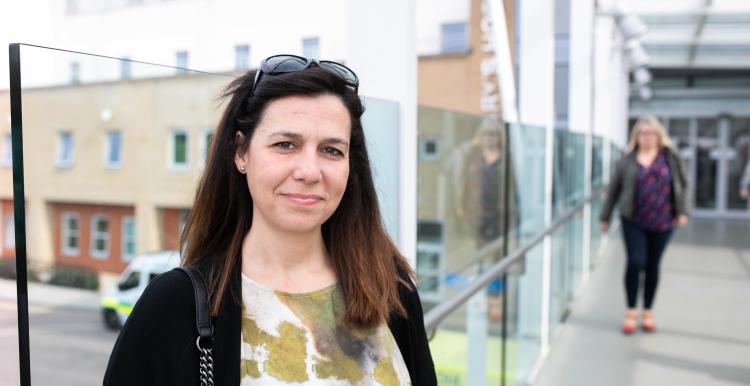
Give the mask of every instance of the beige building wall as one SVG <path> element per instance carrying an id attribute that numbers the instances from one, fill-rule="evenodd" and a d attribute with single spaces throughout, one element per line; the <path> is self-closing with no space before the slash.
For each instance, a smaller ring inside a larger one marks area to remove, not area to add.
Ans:
<path id="1" fill-rule="evenodd" d="M 136 254 L 161 249 L 164 237 L 159 212 L 163 208 L 189 208 L 202 170 L 206 134 L 217 125 L 221 108 L 216 100 L 219 92 L 232 78 L 214 75 L 185 75 L 172 77 L 23 90 L 24 161 L 27 227 L 27 251 L 30 261 L 43 265 L 52 264 L 55 255 L 52 236 L 57 228 L 53 222 L 53 203 L 131 206 L 135 208 L 136 235 Z M 181 168 L 171 165 L 171 134 L 175 128 L 188 132 L 188 148 L 187 167 Z M 122 161 L 120 167 L 108 167 L 105 162 L 106 133 L 111 130 L 120 130 Z M 74 139 L 73 163 L 68 167 L 56 166 L 60 131 L 70 131 Z M 12 168 L 2 167 L 0 171 L 0 198 L 12 198 Z M 10 124 L 4 120 L 0 123 L 0 134 L 10 132 Z M 0 110 L 0 117 L 6 117 L 6 110 Z M 7 109 L 8 103 L 1 103 L 0 108 Z M 7 91 L 0 98 L 7 98 Z"/>

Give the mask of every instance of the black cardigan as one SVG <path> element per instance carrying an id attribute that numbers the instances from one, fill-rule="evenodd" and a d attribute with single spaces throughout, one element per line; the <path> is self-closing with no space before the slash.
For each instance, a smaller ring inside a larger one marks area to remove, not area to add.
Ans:
<path id="1" fill-rule="evenodd" d="M 119 335 L 111 354 L 103 382 L 104 386 L 125 385 L 131 386 L 164 385 L 199 385 L 199 359 L 196 343 L 197 338 L 194 294 L 191 283 L 185 274 L 173 269 L 153 279 L 138 301 Z M 401 286 L 399 290 L 400 298 L 409 315 L 409 319 L 393 315 L 389 320 L 388 325 L 401 352 L 414 386 L 424 386 L 438 385 L 423 323 L 423 313 L 418 293 Z M 240 356 L 241 308 L 227 290 L 218 316 L 214 320 L 214 385 L 240 385 Z M 240 277 L 238 272 L 230 284 L 236 292 L 240 293 Z"/>

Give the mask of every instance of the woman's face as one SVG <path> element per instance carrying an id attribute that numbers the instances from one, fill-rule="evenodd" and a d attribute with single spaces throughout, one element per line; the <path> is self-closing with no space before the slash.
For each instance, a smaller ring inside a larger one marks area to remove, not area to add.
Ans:
<path id="1" fill-rule="evenodd" d="M 349 172 L 350 116 L 344 104 L 337 96 L 326 95 L 315 97 L 292 96 L 276 100 L 268 104 L 259 124 L 252 136 L 247 153 L 236 155 L 235 160 L 238 169 L 245 168 L 249 190 L 253 201 L 253 225 L 259 221 L 272 228 L 293 232 L 306 232 L 316 230 L 332 215 L 338 206 L 345 191 Z M 236 135 L 237 140 L 242 140 L 242 134 L 238 131 Z"/>
<path id="2" fill-rule="evenodd" d="M 499 130 L 489 128 L 491 129 L 483 129 L 482 134 L 482 143 L 484 148 L 499 148 L 501 134 Z"/>
<path id="3" fill-rule="evenodd" d="M 641 123 L 640 129 L 637 135 L 637 139 L 638 147 L 642 149 L 650 149 L 657 148 L 659 144 L 659 135 L 656 127 L 647 122 Z"/>

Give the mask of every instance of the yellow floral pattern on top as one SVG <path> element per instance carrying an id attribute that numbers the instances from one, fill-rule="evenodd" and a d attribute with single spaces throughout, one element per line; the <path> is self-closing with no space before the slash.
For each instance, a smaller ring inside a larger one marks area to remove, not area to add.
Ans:
<path id="1" fill-rule="evenodd" d="M 411 385 L 409 374 L 395 340 L 386 324 L 370 329 L 358 329 L 347 327 L 344 323 L 345 305 L 342 292 L 336 284 L 313 292 L 295 294 L 272 290 L 253 281 L 243 274 L 242 285 L 243 313 L 241 339 L 241 385 L 367 385 L 398 386 Z"/>

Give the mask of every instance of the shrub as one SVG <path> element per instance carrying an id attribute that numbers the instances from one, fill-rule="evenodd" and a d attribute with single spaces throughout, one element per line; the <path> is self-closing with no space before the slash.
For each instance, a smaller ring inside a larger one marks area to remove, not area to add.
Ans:
<path id="1" fill-rule="evenodd" d="M 17 279 L 16 268 L 16 259 L 0 259 L 0 278 L 10 279 L 15 280 Z M 40 281 L 36 271 L 29 267 L 27 270 L 27 281 L 39 282 Z"/>
<path id="2" fill-rule="evenodd" d="M 11 279 L 16 280 L 16 263 L 15 259 L 0 259 L 0 278 Z"/>
<path id="3" fill-rule="evenodd" d="M 52 275 L 49 281 L 49 284 L 94 290 L 97 290 L 99 286 L 99 280 L 97 272 L 90 269 L 81 267 L 64 265 L 58 265 L 54 267 Z"/>

